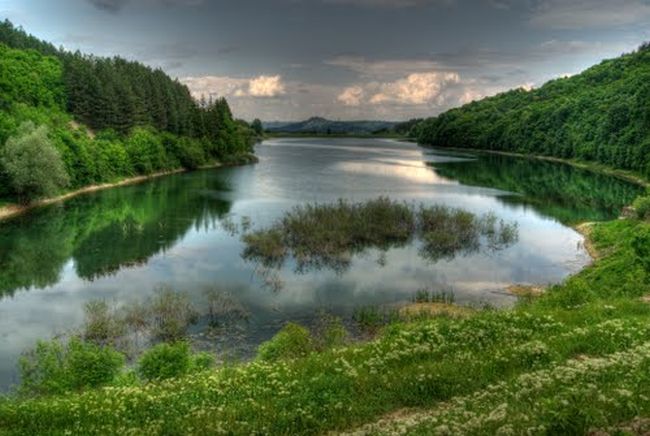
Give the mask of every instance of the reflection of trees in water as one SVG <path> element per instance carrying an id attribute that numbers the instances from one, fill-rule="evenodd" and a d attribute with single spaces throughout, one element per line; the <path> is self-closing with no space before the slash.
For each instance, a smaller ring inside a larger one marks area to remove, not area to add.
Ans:
<path id="1" fill-rule="evenodd" d="M 518 228 L 516 224 L 506 223 L 491 213 L 479 217 L 463 210 L 440 206 L 414 208 L 410 205 L 381 198 L 364 203 L 351 204 L 343 201 L 330 205 L 308 205 L 295 208 L 269 228 L 244 234 L 243 239 L 245 247 L 241 257 L 256 265 L 255 272 L 265 286 L 275 291 L 283 288 L 279 272 L 289 261 L 293 262 L 295 273 L 300 274 L 326 269 L 341 274 L 350 269 L 353 257 L 364 254 L 369 249 L 379 250 L 380 254 L 377 262 L 380 267 L 386 265 L 386 252 L 393 248 L 402 248 L 417 241 L 420 245 L 419 254 L 425 261 L 436 262 L 443 259 L 450 260 L 457 256 L 473 254 L 483 250 L 501 250 L 518 241 Z"/>
<path id="2" fill-rule="evenodd" d="M 516 193 L 521 195 L 498 197 L 504 203 L 529 205 L 541 214 L 555 218 L 566 224 L 572 224 L 583 221 L 611 220 L 617 217 L 621 210 L 642 192 L 642 188 L 617 178 L 559 163 L 494 154 L 480 154 L 475 161 L 437 163 L 433 164 L 437 173 L 444 177 L 457 180 L 465 185 L 495 188 Z"/>
<path id="3" fill-rule="evenodd" d="M 81 278 L 92 280 L 118 271 L 123 268 L 145 264 L 150 257 L 171 248 L 192 228 L 210 228 L 222 216 L 229 212 L 231 203 L 201 194 L 208 191 L 225 191 L 229 187 L 212 172 L 198 172 L 192 174 L 163 178 L 149 183 L 110 190 L 76 198 L 64 203 L 39 210 L 29 215 L 3 223 L 0 227 L 0 293 L 12 293 L 17 289 L 49 286 L 57 283 L 63 267 L 70 259 L 74 260 L 77 273 Z"/>

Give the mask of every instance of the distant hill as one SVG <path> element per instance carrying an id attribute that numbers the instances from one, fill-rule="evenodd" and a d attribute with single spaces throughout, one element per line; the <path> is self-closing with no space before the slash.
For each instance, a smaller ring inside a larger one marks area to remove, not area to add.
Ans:
<path id="1" fill-rule="evenodd" d="M 264 129 L 268 132 L 273 133 L 336 134 L 371 134 L 391 130 L 398 123 L 383 121 L 334 121 L 319 117 L 312 117 L 307 120 L 298 122 L 271 122 L 263 123 Z"/>

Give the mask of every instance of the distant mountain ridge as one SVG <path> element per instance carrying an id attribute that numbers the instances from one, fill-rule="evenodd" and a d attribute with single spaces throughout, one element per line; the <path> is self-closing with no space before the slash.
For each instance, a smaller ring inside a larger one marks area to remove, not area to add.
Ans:
<path id="1" fill-rule="evenodd" d="M 263 123 L 264 128 L 267 132 L 276 133 L 292 133 L 335 134 L 371 134 L 391 130 L 399 123 L 386 121 L 335 121 L 320 117 L 312 117 L 307 120 L 298 122 L 269 122 Z"/>

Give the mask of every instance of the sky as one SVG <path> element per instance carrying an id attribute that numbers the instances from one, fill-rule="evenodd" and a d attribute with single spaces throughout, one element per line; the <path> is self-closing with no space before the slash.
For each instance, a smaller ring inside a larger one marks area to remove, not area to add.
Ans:
<path id="1" fill-rule="evenodd" d="M 445 110 L 516 87 L 534 88 L 551 79 L 575 74 L 604 59 L 629 52 L 650 39 L 650 0 L 55 0 L 0 0 L 0 18 L 7 18 L 34 35 L 64 48 L 104 56 L 120 55 L 161 69 L 186 84 L 195 96 L 226 96 L 237 118 L 288 121 L 317 116 L 344 120 L 361 119 L 404 120 L 411 118 L 433 116 Z"/>

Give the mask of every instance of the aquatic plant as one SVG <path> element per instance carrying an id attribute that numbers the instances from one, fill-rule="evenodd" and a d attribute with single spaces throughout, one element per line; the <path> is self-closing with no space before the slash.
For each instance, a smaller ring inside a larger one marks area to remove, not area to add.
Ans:
<path id="1" fill-rule="evenodd" d="M 404 246 L 416 238 L 422 241 L 421 256 L 433 261 L 443 258 L 451 258 L 459 254 L 467 254 L 480 250 L 483 238 L 487 247 L 491 249 L 500 249 L 515 243 L 518 237 L 517 225 L 497 220 L 493 214 L 478 216 L 466 211 L 443 206 L 419 207 L 381 197 L 361 203 L 353 203 L 343 200 L 333 204 L 311 204 L 295 207 L 274 224 L 268 228 L 247 233 L 242 237 L 245 247 L 242 257 L 247 260 L 257 262 L 267 268 L 280 269 L 290 255 L 294 258 L 298 272 L 326 268 L 342 273 L 349 267 L 353 256 L 369 248 L 385 251 L 393 247 Z"/>
<path id="2" fill-rule="evenodd" d="M 417 290 L 415 294 L 411 300 L 415 303 L 434 303 L 453 304 L 455 301 L 455 293 L 451 290 L 446 290 L 438 291 L 432 290 L 428 288 L 422 288 Z"/>

